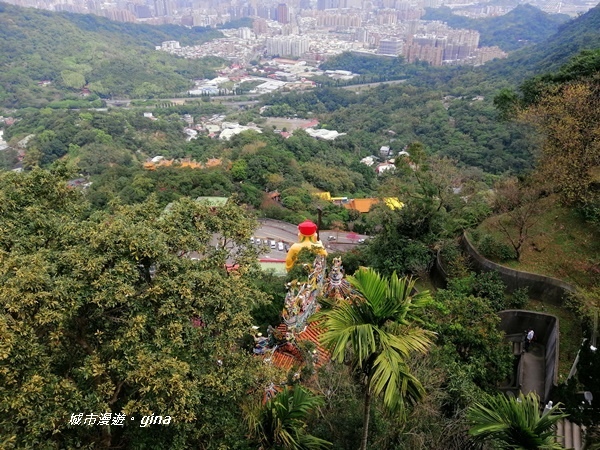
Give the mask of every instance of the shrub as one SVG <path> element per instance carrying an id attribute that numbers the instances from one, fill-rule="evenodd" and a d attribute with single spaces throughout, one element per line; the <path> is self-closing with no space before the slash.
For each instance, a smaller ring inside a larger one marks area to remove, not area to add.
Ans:
<path id="1" fill-rule="evenodd" d="M 482 234 L 479 230 L 473 229 L 475 230 L 471 230 L 469 233 L 470 240 L 474 243 L 478 243 L 481 237 L 481 233 Z"/>
<path id="2" fill-rule="evenodd" d="M 516 258 L 516 254 L 513 248 L 506 244 L 497 240 L 497 239 L 490 235 L 486 234 L 481 237 L 478 244 L 478 249 L 481 254 L 487 258 L 498 261 L 504 261 L 511 260 Z"/>
<path id="3" fill-rule="evenodd" d="M 464 296 L 472 295 L 474 291 L 473 286 L 474 286 L 476 274 L 473 272 L 468 275 L 463 277 L 457 278 L 453 278 L 448 280 L 448 285 L 447 290 L 451 291 L 457 294 Z"/>
<path id="4" fill-rule="evenodd" d="M 499 311 L 505 309 L 506 305 L 505 291 L 506 287 L 497 272 L 493 271 L 494 272 L 484 272 L 476 275 L 473 287 L 473 292 L 475 296 L 488 299 L 495 311 Z"/>
<path id="5" fill-rule="evenodd" d="M 467 276 L 470 271 L 469 260 L 463 253 L 458 243 L 454 240 L 450 240 L 443 243 L 443 244 L 440 250 L 440 257 L 444 270 L 449 278 L 461 278 Z"/>
<path id="6" fill-rule="evenodd" d="M 290 223 L 300 223 L 307 218 L 305 215 L 290 210 L 277 205 L 273 205 L 263 208 L 262 212 L 265 217 L 277 220 L 281 220 Z"/>
<path id="7" fill-rule="evenodd" d="M 597 226 L 600 226 L 600 195 L 595 196 L 597 197 L 592 197 L 586 202 L 579 206 L 579 210 L 582 215 L 586 221 Z"/>
<path id="8" fill-rule="evenodd" d="M 509 301 L 508 306 L 514 309 L 524 309 L 527 305 L 529 300 L 528 289 L 527 287 L 523 287 L 518 289 L 513 292 L 512 296 Z"/>

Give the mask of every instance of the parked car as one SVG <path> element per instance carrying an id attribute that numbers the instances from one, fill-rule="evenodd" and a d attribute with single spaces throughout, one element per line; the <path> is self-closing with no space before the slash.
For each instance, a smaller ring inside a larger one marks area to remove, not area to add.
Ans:
<path id="1" fill-rule="evenodd" d="M 276 249 L 277 247 L 276 241 L 271 239 L 270 244 L 271 249 Z"/>
<path id="2" fill-rule="evenodd" d="M 330 236 L 332 235 L 328 236 L 328 241 L 335 241 L 336 239 L 336 237 L 334 236 Z"/>
<path id="3" fill-rule="evenodd" d="M 280 251 L 284 251 L 284 246 L 283 242 L 279 242 L 278 245 L 278 250 Z"/>

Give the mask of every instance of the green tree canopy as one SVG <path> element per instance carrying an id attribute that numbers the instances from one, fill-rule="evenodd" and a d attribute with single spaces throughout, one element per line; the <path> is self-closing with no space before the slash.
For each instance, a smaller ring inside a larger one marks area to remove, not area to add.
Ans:
<path id="1" fill-rule="evenodd" d="M 207 448 L 234 448 L 244 442 L 239 404 L 249 388 L 261 383 L 256 360 L 236 349 L 238 341 L 251 325 L 250 310 L 264 300 L 264 295 L 252 286 L 256 267 L 254 250 L 245 247 L 255 224 L 233 203 L 216 209 L 184 198 L 164 210 L 152 199 L 136 206 L 111 205 L 107 210 L 91 214 L 82 192 L 69 187 L 61 174 L 35 169 L 29 173 L 0 173 L 0 402 L 0 433 L 18 448 L 106 448 L 117 445 L 132 448 L 189 448 L 191 444 Z M 71 414 L 126 414 L 126 426 L 70 425 Z M 140 427 L 140 417 L 153 414 L 172 417 L 171 424 Z M 213 245 L 218 238 L 234 244 L 235 250 Z M 226 271 L 226 263 L 240 265 L 235 272 Z"/>

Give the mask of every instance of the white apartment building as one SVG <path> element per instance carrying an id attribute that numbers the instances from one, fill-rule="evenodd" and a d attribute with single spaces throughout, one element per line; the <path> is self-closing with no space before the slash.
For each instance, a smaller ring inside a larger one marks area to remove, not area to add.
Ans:
<path id="1" fill-rule="evenodd" d="M 309 51 L 310 42 L 307 38 L 296 36 L 283 36 L 279 37 L 271 37 L 266 40 L 266 50 L 268 55 L 290 56 L 295 57 L 299 57 Z"/>

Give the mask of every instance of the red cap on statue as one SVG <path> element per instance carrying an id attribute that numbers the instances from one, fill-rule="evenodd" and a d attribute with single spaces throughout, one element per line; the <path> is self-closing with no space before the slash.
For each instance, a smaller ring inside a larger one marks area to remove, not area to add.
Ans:
<path id="1" fill-rule="evenodd" d="M 317 225 L 311 221 L 307 220 L 298 225 L 298 229 L 301 234 L 305 236 L 311 236 L 317 232 Z"/>

